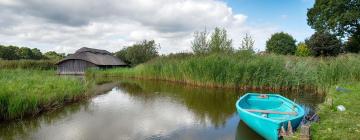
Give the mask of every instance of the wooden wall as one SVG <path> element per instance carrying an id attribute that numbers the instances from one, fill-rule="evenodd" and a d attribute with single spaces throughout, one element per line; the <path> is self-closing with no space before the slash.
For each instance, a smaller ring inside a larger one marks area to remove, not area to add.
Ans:
<path id="1" fill-rule="evenodd" d="M 99 67 L 94 64 L 83 60 L 66 60 L 58 65 L 58 74 L 78 74 L 80 75 L 85 74 L 86 69 L 91 67 L 96 68 L 98 68 Z"/>

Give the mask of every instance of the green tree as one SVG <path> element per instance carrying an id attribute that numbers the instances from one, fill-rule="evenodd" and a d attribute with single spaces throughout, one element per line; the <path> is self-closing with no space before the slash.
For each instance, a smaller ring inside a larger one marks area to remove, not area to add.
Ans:
<path id="1" fill-rule="evenodd" d="M 341 51 L 341 42 L 336 36 L 331 34 L 327 32 L 316 32 L 309 38 L 311 39 L 306 40 L 306 41 L 307 46 L 311 49 L 313 55 L 318 56 L 337 56 Z"/>
<path id="2" fill-rule="evenodd" d="M 46 52 L 44 55 L 45 58 L 53 60 L 60 60 L 64 58 L 65 56 L 65 54 L 63 53 L 57 53 L 54 51 L 48 51 L 50 52 Z"/>
<path id="3" fill-rule="evenodd" d="M 158 46 L 154 40 L 149 41 L 145 40 L 141 42 L 128 47 L 121 50 L 115 53 L 115 56 L 119 57 L 121 59 L 126 62 L 130 62 L 130 65 L 138 65 L 138 64 L 146 62 L 158 56 L 158 50 L 157 52 Z"/>
<path id="4" fill-rule="evenodd" d="M 221 52 L 224 53 L 228 53 L 233 52 L 232 41 L 231 39 L 228 39 L 227 35 L 227 31 L 225 29 L 221 29 L 217 27 L 216 27 L 214 31 L 211 36 L 209 43 L 209 51 L 210 53 L 214 52 L 217 53 Z"/>
<path id="5" fill-rule="evenodd" d="M 277 54 L 282 54 L 284 55 L 291 54 L 291 55 L 295 53 L 296 47 L 295 41 L 296 43 L 296 41 L 290 34 L 282 32 L 280 32 L 272 35 L 270 39 L 266 42 L 266 50 L 267 52 L 271 52 Z"/>
<path id="6" fill-rule="evenodd" d="M 44 58 L 43 55 L 39 49 L 35 48 L 31 49 L 33 55 L 31 59 L 39 60 L 40 59 Z"/>
<path id="7" fill-rule="evenodd" d="M 250 35 L 247 33 L 246 33 L 244 38 L 242 38 L 241 43 L 241 45 L 240 50 L 244 50 L 249 51 L 254 53 L 254 48 L 253 50 L 254 42 L 256 42 L 252 39 L 251 35 Z"/>
<path id="8" fill-rule="evenodd" d="M 9 45 L 11 46 L 2 46 L 0 52 L 0 58 L 6 60 L 16 60 L 21 58 L 19 56 L 18 53 L 19 48 L 15 46 Z"/>
<path id="9" fill-rule="evenodd" d="M 301 42 L 297 45 L 297 48 L 295 54 L 296 56 L 300 56 L 303 57 L 309 56 L 311 55 L 311 51 L 307 45 L 305 43 Z"/>
<path id="10" fill-rule="evenodd" d="M 22 59 L 32 59 L 34 55 L 31 49 L 26 47 L 22 47 L 17 50 L 18 52 L 17 51 L 18 56 Z"/>
<path id="11" fill-rule="evenodd" d="M 194 35 L 194 39 L 191 43 L 192 45 L 192 49 L 195 54 L 205 54 L 209 52 L 209 45 L 207 39 L 208 34 L 206 30 L 205 30 L 201 32 L 195 32 Z"/>
<path id="12" fill-rule="evenodd" d="M 356 36 L 351 36 L 353 37 L 350 37 L 346 43 L 345 47 L 345 51 L 353 53 L 359 53 L 360 51 L 360 39 L 355 37 Z"/>
<path id="13" fill-rule="evenodd" d="M 360 35 L 360 9 L 360 0 L 316 0 L 314 6 L 308 10 L 307 15 L 308 19 L 307 20 L 309 25 L 317 31 L 320 32 L 329 32 L 342 37 L 345 35 L 351 36 L 355 34 Z"/>

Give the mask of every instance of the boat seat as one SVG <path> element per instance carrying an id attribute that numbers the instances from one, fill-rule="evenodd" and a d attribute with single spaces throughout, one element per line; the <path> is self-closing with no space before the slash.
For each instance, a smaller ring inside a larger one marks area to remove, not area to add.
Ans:
<path id="1" fill-rule="evenodd" d="M 279 114 L 288 115 L 292 115 L 296 116 L 297 114 L 297 112 L 282 112 L 269 110 L 265 110 L 251 109 L 244 109 L 249 112 L 253 112 L 267 114 Z"/>

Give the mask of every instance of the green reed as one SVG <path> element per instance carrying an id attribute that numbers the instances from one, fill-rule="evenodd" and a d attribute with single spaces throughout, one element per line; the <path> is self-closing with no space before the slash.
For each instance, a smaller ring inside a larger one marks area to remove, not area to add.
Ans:
<path id="1" fill-rule="evenodd" d="M 334 58 L 319 58 L 270 55 L 254 55 L 246 53 L 238 53 L 234 54 L 216 54 L 201 56 L 190 55 L 181 57 L 165 56 L 159 57 L 147 63 L 140 65 L 134 68 L 123 68 L 104 70 L 90 70 L 87 75 L 104 76 L 130 77 L 148 79 L 166 80 L 178 82 L 182 82 L 195 85 L 214 87 L 250 88 L 273 89 L 273 90 L 284 89 L 313 88 L 325 90 L 328 87 L 340 82 L 345 82 L 356 81 L 360 79 L 360 55 L 345 55 Z"/>
<path id="2" fill-rule="evenodd" d="M 33 70 L 26 70 L 20 69 L 10 70 L 2 69 L 0 72 L 0 120 L 7 120 L 17 118 L 21 118 L 26 115 L 34 115 L 42 111 L 47 110 L 63 105 L 64 103 L 74 101 L 86 96 L 85 89 L 86 91 L 86 85 L 83 80 L 72 77 L 68 77 L 60 76 L 56 75 L 55 71 Z"/>
<path id="3" fill-rule="evenodd" d="M 0 60 L 0 69 L 30 69 L 45 70 L 56 69 L 56 64 L 55 66 L 56 61 L 52 60 Z"/>

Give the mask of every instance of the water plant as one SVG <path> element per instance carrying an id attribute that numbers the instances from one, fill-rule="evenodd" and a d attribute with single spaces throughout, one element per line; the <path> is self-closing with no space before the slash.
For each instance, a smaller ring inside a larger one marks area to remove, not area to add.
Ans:
<path id="1" fill-rule="evenodd" d="M 285 89 L 312 88 L 324 90 L 337 83 L 347 81 L 355 81 L 360 80 L 360 56 L 351 54 L 341 56 L 334 58 L 321 58 L 301 57 L 277 55 L 258 55 L 245 52 L 231 54 L 193 55 L 185 55 L 181 57 L 167 56 L 159 57 L 151 61 L 133 68 L 122 68 L 106 70 L 89 70 L 88 75 L 111 77 L 130 77 L 144 79 L 152 79 L 173 81 L 196 85 L 214 87 L 249 88 L 255 88 L 275 90 L 280 89 Z"/>
<path id="2" fill-rule="evenodd" d="M 24 70 L 20 69 L 6 70 L 2 69 L 4 70 L 0 70 L 0 120 L 5 120 L 24 117 L 26 115 L 34 115 L 44 110 L 53 109 L 51 108 L 57 107 L 69 102 L 83 98 L 85 96 L 87 96 L 85 92 L 86 88 L 86 84 L 83 80 L 73 77 L 59 76 L 55 74 L 55 71 L 33 70 Z"/>

